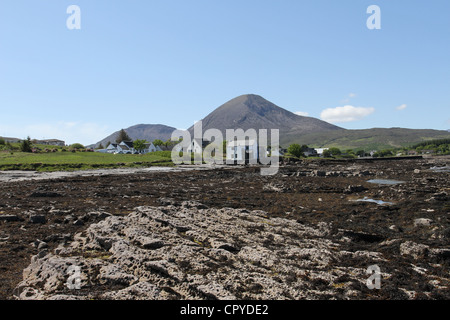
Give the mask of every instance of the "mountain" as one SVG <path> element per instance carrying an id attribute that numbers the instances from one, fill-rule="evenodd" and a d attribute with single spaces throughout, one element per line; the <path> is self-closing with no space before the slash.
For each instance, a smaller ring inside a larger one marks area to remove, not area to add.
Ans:
<path id="1" fill-rule="evenodd" d="M 312 147 L 337 147 L 343 149 L 354 149 L 358 148 L 374 150 L 403 147 L 428 140 L 450 138 L 449 132 L 443 130 L 421 129 L 391 128 L 377 128 L 358 130 L 345 129 L 315 118 L 296 115 L 276 105 L 260 96 L 252 94 L 247 94 L 235 98 L 227 102 L 213 111 L 202 120 L 203 131 L 212 128 L 220 129 L 225 139 L 225 129 L 227 129 L 280 129 L 280 145 L 287 148 L 291 143 L 305 144 Z M 189 130 L 193 137 L 193 125 Z"/>
<path id="2" fill-rule="evenodd" d="M 138 139 L 144 139 L 150 142 L 159 139 L 165 141 L 171 138 L 172 133 L 176 128 L 160 124 L 140 124 L 124 129 L 131 139 L 135 140 Z M 102 140 L 92 145 L 92 147 L 98 147 L 101 143 L 105 148 L 109 141 L 112 143 L 116 141 L 116 138 L 120 130 L 110 135 Z"/>
<path id="3" fill-rule="evenodd" d="M 280 146 L 287 148 L 291 143 L 305 144 L 311 147 L 337 147 L 343 149 L 354 149 L 377 150 L 396 147 L 408 146 L 428 140 L 450 138 L 450 133 L 445 130 L 390 128 L 376 128 L 360 130 L 353 130 L 345 129 L 312 117 L 299 116 L 278 106 L 258 95 L 246 94 L 235 98 L 218 107 L 202 120 L 203 132 L 212 128 L 221 130 L 224 140 L 226 136 L 226 129 L 278 129 L 280 133 Z M 169 140 L 175 128 L 163 125 L 140 124 L 129 128 L 125 130 L 132 139 L 144 139 L 151 142 L 156 139 Z M 104 147 L 109 142 L 115 142 L 118 131 L 93 145 L 97 148 L 101 143 Z M 193 138 L 193 126 L 188 129 Z"/>
<path id="4" fill-rule="evenodd" d="M 227 102 L 216 109 L 208 115 L 202 121 L 203 131 L 213 128 L 219 129 L 222 133 L 225 140 L 225 129 L 239 129 L 247 130 L 252 128 L 257 130 L 262 129 L 280 129 L 280 141 L 282 144 L 286 136 L 308 134 L 322 132 L 328 132 L 346 130 L 339 127 L 315 118 L 302 116 L 297 115 L 278 106 L 258 95 L 250 94 L 246 94 L 235 98 Z M 188 129 L 193 137 L 193 126 Z"/>

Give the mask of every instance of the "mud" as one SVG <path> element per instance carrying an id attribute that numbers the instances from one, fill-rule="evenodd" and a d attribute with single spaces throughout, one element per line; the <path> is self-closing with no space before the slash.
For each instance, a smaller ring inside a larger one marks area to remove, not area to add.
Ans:
<path id="1" fill-rule="evenodd" d="M 57 298 L 110 299 L 130 298 L 164 299 L 450 299 L 449 263 L 450 255 L 449 171 L 429 169 L 447 167 L 450 163 L 449 157 L 394 161 L 306 161 L 282 165 L 277 176 L 261 176 L 259 167 L 230 167 L 199 170 L 160 172 L 131 172 L 124 174 L 94 174 L 34 180 L 25 179 L 9 182 L 0 182 L 0 299 L 28 298 L 41 299 Z M 68 275 L 62 269 L 55 269 L 56 262 L 66 265 L 79 263 L 86 267 L 80 290 L 70 290 L 65 287 Z M 366 282 L 370 275 L 365 272 L 370 265 L 378 265 L 381 272 L 381 289 L 368 289 Z M 142 264 L 124 264 L 120 252 L 133 252 Z M 405 182 L 397 185 L 380 185 L 369 183 L 370 179 L 391 179 Z M 126 233 L 113 229 L 116 220 L 128 228 Z M 122 240 L 105 246 L 102 237 Z M 354 201 L 363 198 L 386 202 L 381 205 L 373 202 Z M 152 233 L 149 239 L 141 225 L 148 225 Z M 109 233 L 95 232 L 103 228 Z M 188 229 L 179 229 L 180 224 Z"/>

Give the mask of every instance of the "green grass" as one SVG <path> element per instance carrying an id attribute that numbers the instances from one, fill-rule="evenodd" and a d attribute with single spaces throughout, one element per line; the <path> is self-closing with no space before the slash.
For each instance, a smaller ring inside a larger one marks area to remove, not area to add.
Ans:
<path id="1" fill-rule="evenodd" d="M 338 147 L 342 150 L 351 149 L 355 150 L 362 149 L 367 151 L 372 150 L 378 150 L 406 147 L 422 142 L 434 139 L 450 139 L 450 132 L 440 130 L 418 129 L 392 128 L 372 128 L 374 129 L 354 130 L 340 130 L 301 135 L 291 135 L 280 137 L 282 146 L 286 147 L 293 143 L 305 144 L 311 147 L 322 148 Z"/>
<path id="2" fill-rule="evenodd" d="M 0 170 L 24 170 L 47 171 L 69 171 L 90 169 L 128 167 L 166 166 L 173 166 L 169 152 L 156 152 L 143 155 L 108 154 L 93 152 L 75 152 L 77 153 L 68 152 L 32 153 L 13 152 L 13 154 L 4 151 L 0 153 Z"/>

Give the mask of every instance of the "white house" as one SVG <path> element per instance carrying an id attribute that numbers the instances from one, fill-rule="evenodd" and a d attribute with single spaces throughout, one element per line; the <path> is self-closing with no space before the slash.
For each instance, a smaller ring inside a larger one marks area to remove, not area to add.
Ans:
<path id="1" fill-rule="evenodd" d="M 203 150 L 203 147 L 205 143 L 206 142 L 201 139 L 192 139 L 190 146 L 187 148 L 187 152 L 193 153 L 202 154 Z"/>
<path id="2" fill-rule="evenodd" d="M 227 162 L 244 163 L 257 163 L 259 158 L 258 148 L 258 144 L 256 140 L 236 140 L 228 141 L 226 147 L 226 158 Z"/>
<path id="3" fill-rule="evenodd" d="M 163 150 L 158 146 L 156 146 L 152 143 L 145 143 L 145 149 L 141 151 L 138 151 L 135 149 L 132 141 L 122 141 L 120 144 L 114 143 L 109 144 L 107 148 L 102 150 L 97 150 L 98 152 L 102 152 L 120 154 L 144 154 L 152 152 L 161 151 Z"/>
<path id="4" fill-rule="evenodd" d="M 320 156 L 323 156 L 323 153 L 324 151 L 330 149 L 328 148 L 315 148 L 316 153 Z"/>

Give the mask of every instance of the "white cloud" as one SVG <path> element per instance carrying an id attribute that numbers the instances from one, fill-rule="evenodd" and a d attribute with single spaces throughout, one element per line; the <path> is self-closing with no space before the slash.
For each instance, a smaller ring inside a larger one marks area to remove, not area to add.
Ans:
<path id="1" fill-rule="evenodd" d="M 296 111 L 298 112 L 294 112 L 294 114 L 301 116 L 309 116 L 309 113 L 308 112 Z"/>
<path id="2" fill-rule="evenodd" d="M 358 95 L 355 93 L 349 93 L 347 97 L 339 102 L 344 103 L 349 103 L 350 101 L 350 99 L 354 98 Z"/>
<path id="3" fill-rule="evenodd" d="M 322 120 L 332 123 L 349 122 L 356 121 L 360 120 L 369 115 L 373 113 L 376 110 L 372 107 L 356 107 L 349 105 L 345 105 L 347 106 L 333 108 L 329 108 L 322 111 L 320 116 Z"/>
<path id="4" fill-rule="evenodd" d="M 407 106 L 406 104 L 403 104 L 395 108 L 398 110 L 404 110 L 408 107 Z"/>

